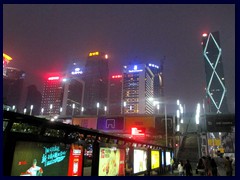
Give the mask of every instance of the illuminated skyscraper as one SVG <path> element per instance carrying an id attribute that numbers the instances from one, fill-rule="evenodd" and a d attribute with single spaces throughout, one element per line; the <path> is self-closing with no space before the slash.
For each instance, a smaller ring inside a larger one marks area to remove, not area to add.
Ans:
<path id="1" fill-rule="evenodd" d="M 108 60 L 108 55 L 104 53 L 98 52 L 92 52 L 91 54 L 90 52 L 85 66 L 85 70 L 83 73 L 83 79 L 85 83 L 84 103 L 84 109 L 85 109 L 84 113 L 88 115 L 95 115 L 99 113 L 99 115 L 104 114 L 104 106 L 107 106 L 108 88 L 109 77 Z M 99 103 L 99 107 L 97 107 L 97 103 Z"/>
<path id="2" fill-rule="evenodd" d="M 207 102 L 206 113 L 228 113 L 228 109 L 226 95 L 226 91 L 224 75 L 222 60 L 222 50 L 220 45 L 219 32 L 217 31 L 218 32 L 204 33 L 202 36 L 202 40 L 203 54 L 205 63 L 206 83 L 206 96 Z"/>
<path id="3" fill-rule="evenodd" d="M 154 112 L 153 100 L 154 94 L 154 75 L 148 65 L 142 64 L 137 64 L 139 65 L 134 65 L 124 66 L 123 73 L 123 101 L 126 103 L 124 109 L 124 113 L 127 114 L 153 114 Z"/>

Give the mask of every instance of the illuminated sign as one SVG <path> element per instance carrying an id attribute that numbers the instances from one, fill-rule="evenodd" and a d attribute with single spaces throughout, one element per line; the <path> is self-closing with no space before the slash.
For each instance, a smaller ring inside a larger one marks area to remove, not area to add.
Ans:
<path id="1" fill-rule="evenodd" d="M 112 79 L 118 78 L 122 78 L 122 75 L 114 75 L 113 74 Z"/>
<path id="2" fill-rule="evenodd" d="M 59 77 L 49 77 L 48 80 L 59 80 Z"/>
<path id="3" fill-rule="evenodd" d="M 135 72 L 139 72 L 144 71 L 142 69 L 138 69 L 138 66 L 136 65 L 134 65 L 133 70 L 129 70 L 129 73 Z"/>
<path id="4" fill-rule="evenodd" d="M 134 127 L 132 128 L 131 129 L 131 134 L 133 135 L 144 136 L 145 135 L 144 132 L 145 134 L 145 129 L 143 128 L 139 129 L 139 128 Z"/>
<path id="5" fill-rule="evenodd" d="M 99 52 L 93 52 L 89 53 L 89 56 L 98 56 L 99 54 Z"/>
<path id="6" fill-rule="evenodd" d="M 160 159 L 160 154 L 158 150 L 151 150 L 151 169 L 159 168 L 160 166 L 160 161 L 159 163 Z"/>
<path id="7" fill-rule="evenodd" d="M 113 117 L 109 118 L 105 117 L 99 117 L 97 121 L 97 129 L 100 130 L 108 131 L 123 130 L 124 128 L 124 118 L 122 117 Z"/>
<path id="8" fill-rule="evenodd" d="M 167 151 L 166 154 L 166 165 L 170 165 L 171 155 L 171 153 Z"/>
<path id="9" fill-rule="evenodd" d="M 114 148 L 101 147 L 99 153 L 99 163 L 98 176 L 124 176 L 125 174 L 125 149 L 120 149 L 113 147 Z"/>
<path id="10" fill-rule="evenodd" d="M 7 62 L 7 63 L 12 60 L 12 58 L 6 54 L 4 52 L 3 54 L 3 60 Z"/>
<path id="11" fill-rule="evenodd" d="M 72 75 L 80 74 L 84 74 L 83 73 L 80 69 L 81 68 L 75 68 L 74 71 L 71 72 Z"/>
<path id="12" fill-rule="evenodd" d="M 138 149 L 134 149 L 134 161 L 133 165 L 134 165 L 133 169 L 134 171 L 132 172 L 137 173 L 142 172 L 147 170 L 147 152 L 144 150 Z"/>

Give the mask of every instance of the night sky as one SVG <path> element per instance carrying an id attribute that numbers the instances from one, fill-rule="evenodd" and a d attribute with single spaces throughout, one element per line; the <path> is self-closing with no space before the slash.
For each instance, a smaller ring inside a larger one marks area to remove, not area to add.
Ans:
<path id="1" fill-rule="evenodd" d="M 73 61 L 79 60 L 83 67 L 89 52 L 98 51 L 106 52 L 109 56 L 109 63 L 110 75 L 121 73 L 122 66 L 130 63 L 154 63 L 160 66 L 160 62 L 165 56 L 164 67 L 164 84 L 165 88 L 164 93 L 169 104 L 175 103 L 178 98 L 181 103 L 185 105 L 187 112 L 195 112 L 196 104 L 204 99 L 205 76 L 204 61 L 202 52 L 201 39 L 203 32 L 220 31 L 220 41 L 222 49 L 222 55 L 229 108 L 230 112 L 235 112 L 235 5 L 233 4 L 159 4 L 110 4 L 112 5 L 104 4 L 92 5 L 84 4 L 53 4 L 39 5 L 18 4 L 14 5 L 8 4 L 3 4 L 3 52 L 9 55 L 14 59 L 9 65 L 10 66 L 22 69 L 26 72 L 26 81 L 30 84 L 35 84 L 41 93 L 43 89 L 43 78 L 45 74 L 49 72 L 64 71 L 69 64 Z"/>

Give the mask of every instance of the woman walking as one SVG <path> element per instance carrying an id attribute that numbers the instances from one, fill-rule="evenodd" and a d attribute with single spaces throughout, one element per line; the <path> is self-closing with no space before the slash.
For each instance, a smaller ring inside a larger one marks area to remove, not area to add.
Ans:
<path id="1" fill-rule="evenodd" d="M 192 168 L 190 163 L 189 160 L 186 160 L 186 163 L 184 167 L 185 167 L 186 172 L 186 176 L 192 176 L 193 175 L 192 172 Z"/>
<path id="2" fill-rule="evenodd" d="M 184 176 L 184 166 L 182 161 L 180 161 L 178 165 L 178 168 L 179 176 Z"/>

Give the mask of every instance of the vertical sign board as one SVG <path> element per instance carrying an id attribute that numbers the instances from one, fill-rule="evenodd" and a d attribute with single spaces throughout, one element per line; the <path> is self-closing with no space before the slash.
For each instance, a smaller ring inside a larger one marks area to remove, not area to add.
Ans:
<path id="1" fill-rule="evenodd" d="M 125 131 L 129 133 L 130 134 L 133 127 L 138 128 L 144 128 L 146 129 L 151 128 L 155 128 L 155 118 L 152 116 L 128 116 L 126 117 L 125 118 Z"/>
<path id="2" fill-rule="evenodd" d="M 13 159 L 12 167 L 11 172 L 11 176 L 69 176 L 82 176 L 82 167 L 83 161 L 82 154 L 83 156 L 82 150 L 82 146 L 77 145 L 73 144 L 53 143 L 32 142 L 22 141 L 18 141 L 16 144 Z"/>
<path id="3" fill-rule="evenodd" d="M 124 117 L 99 117 L 97 120 L 97 128 L 98 130 L 109 131 L 122 131 L 124 128 Z"/>
<path id="4" fill-rule="evenodd" d="M 166 151 L 166 166 L 170 165 L 171 156 L 171 152 L 170 151 Z"/>
<path id="5" fill-rule="evenodd" d="M 72 123 L 74 125 L 79 125 L 81 127 L 92 129 L 97 129 L 97 118 L 93 117 L 95 118 L 73 118 Z"/>
<path id="6" fill-rule="evenodd" d="M 156 169 L 160 167 L 160 151 L 158 150 L 151 150 L 151 170 Z"/>
<path id="7" fill-rule="evenodd" d="M 99 156 L 99 163 L 98 176 L 125 176 L 125 149 L 118 148 L 114 147 L 110 148 L 106 147 L 100 147 Z"/>
<path id="8" fill-rule="evenodd" d="M 133 156 L 133 172 L 134 174 L 146 171 L 147 169 L 147 151 L 142 149 L 134 149 Z"/>

